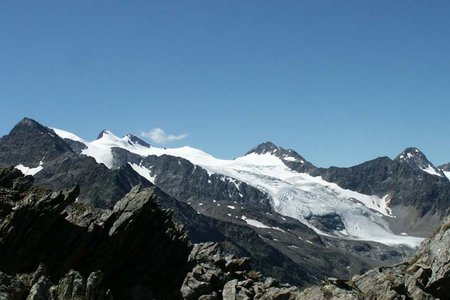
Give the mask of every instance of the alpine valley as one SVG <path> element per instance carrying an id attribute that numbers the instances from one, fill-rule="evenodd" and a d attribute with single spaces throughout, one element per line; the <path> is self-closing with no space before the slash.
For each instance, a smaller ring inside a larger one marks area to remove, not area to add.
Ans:
<path id="1" fill-rule="evenodd" d="M 63 207 L 54 214 L 62 214 L 73 225 L 61 226 L 63 231 L 80 234 L 81 248 L 86 246 L 90 232 L 80 233 L 88 218 L 95 228 L 112 232 L 118 231 L 114 224 L 134 214 L 132 203 L 148 196 L 164 211 L 171 211 L 170 215 L 152 214 L 165 222 L 174 221 L 170 230 L 176 238 L 160 239 L 171 249 L 154 250 L 158 241 L 146 244 L 146 252 L 189 253 L 192 241 L 197 256 L 209 249 L 211 257 L 219 252 L 234 258 L 249 257 L 253 269 L 277 280 L 302 288 L 318 284 L 329 277 L 347 279 L 377 267 L 405 262 L 416 252 L 422 241 L 432 235 L 450 213 L 450 164 L 435 167 L 418 148 L 406 148 L 396 158 L 381 157 L 347 168 L 330 167 L 326 168 L 317 167 L 292 149 L 285 149 L 270 142 L 260 144 L 243 155 L 232 160 L 218 159 L 201 150 L 189 147 L 173 148 L 155 148 L 131 133 L 121 138 L 104 129 L 95 141 L 87 141 L 73 133 L 60 129 L 47 127 L 25 117 L 0 141 L 0 167 L 15 173 L 18 169 L 25 175 L 32 175 L 34 184 L 53 191 L 68 190 L 64 197 L 75 203 Z M 30 262 L 21 264 L 13 259 L 0 258 L 0 270 L 13 274 L 33 272 L 46 256 L 36 257 L 30 251 Z M 142 217 L 146 206 L 139 204 L 139 211 L 144 211 L 128 230 L 130 235 L 150 241 L 140 231 L 165 232 L 151 220 Z M 172 283 L 171 289 L 184 280 L 183 299 L 197 299 L 201 294 L 200 288 L 187 285 L 189 275 L 184 274 Z M 153 298 L 177 298 L 155 283 Z M 66 270 L 63 264 L 56 267 L 59 278 L 74 267 L 68 261 Z M 105 242 L 105 246 L 99 245 L 105 264 L 111 260 L 102 247 L 113 247 L 113 242 Z M 17 209 L 13 204 L 8 211 L 1 202 L 0 213 L 1 218 Z M 123 289 L 113 295 L 118 299 L 133 299 Z M 117 235 L 118 245 L 124 241 L 134 244 L 133 237 Z M 222 294 L 214 298 L 214 292 L 207 290 L 212 296 L 204 299 L 226 299 Z M 185 229 L 187 236 L 181 238 L 178 247 L 176 241 Z M 65 246 L 78 247 L 74 238 Z M 176 261 L 165 263 L 174 271 Z M 73 252 L 74 257 L 90 251 Z M 0 241 L 0 250 L 7 239 L 3 237 Z M 218 293 L 224 292 L 232 277 Z M 17 246 L 23 256 L 26 248 Z M 449 277 L 448 262 L 444 278 Z M 86 276 L 96 270 L 86 269 Z M 438 289 L 435 295 L 443 295 L 443 291 Z M 19 178 L 17 174 L 4 177 Z M 130 250 L 130 255 L 146 255 L 134 253 Z M 148 263 L 158 264 L 149 258 Z M 109 283 L 116 284 L 111 276 Z M 185 254 L 176 254 L 178 258 Z"/>

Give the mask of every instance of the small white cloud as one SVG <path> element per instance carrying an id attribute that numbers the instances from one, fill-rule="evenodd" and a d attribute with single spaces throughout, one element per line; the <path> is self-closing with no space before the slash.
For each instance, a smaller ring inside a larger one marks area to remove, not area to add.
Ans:
<path id="1" fill-rule="evenodd" d="M 186 138 L 188 135 L 187 133 L 179 134 L 180 135 L 167 134 L 163 129 L 159 128 L 155 128 L 147 132 L 142 132 L 141 136 L 149 138 L 155 143 L 159 144 L 163 144 L 181 140 Z"/>

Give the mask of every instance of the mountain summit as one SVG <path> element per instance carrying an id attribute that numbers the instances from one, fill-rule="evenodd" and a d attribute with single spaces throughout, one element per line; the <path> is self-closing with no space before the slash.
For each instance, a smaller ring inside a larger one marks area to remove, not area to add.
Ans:
<path id="1" fill-rule="evenodd" d="M 394 159 L 396 161 L 407 164 L 411 167 L 415 169 L 419 169 L 423 171 L 432 175 L 443 177 L 445 176 L 443 172 L 439 169 L 434 166 L 427 158 L 424 153 L 417 148 L 413 147 L 408 147 Z"/>
<path id="2" fill-rule="evenodd" d="M 260 154 L 258 155 L 266 154 L 270 154 L 274 156 L 279 158 L 283 163 L 291 169 L 298 172 L 310 172 L 316 170 L 316 167 L 295 151 L 291 149 L 285 149 L 276 145 L 269 141 L 260 144 L 249 151 L 245 155 L 254 154 Z"/>
<path id="3" fill-rule="evenodd" d="M 269 141 L 266 142 L 262 143 L 253 148 L 245 154 L 247 155 L 252 153 L 259 154 L 274 153 L 279 150 L 282 149 L 273 143 Z"/>

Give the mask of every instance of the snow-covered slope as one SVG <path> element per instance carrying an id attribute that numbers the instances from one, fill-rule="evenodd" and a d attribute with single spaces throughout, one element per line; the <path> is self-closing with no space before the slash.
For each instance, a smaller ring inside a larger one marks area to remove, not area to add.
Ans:
<path id="1" fill-rule="evenodd" d="M 98 163 L 102 163 L 111 168 L 115 162 L 111 149 L 115 147 L 121 148 L 144 157 L 150 155 L 160 156 L 164 154 L 183 158 L 205 169 L 211 174 L 219 174 L 233 178 L 240 182 L 244 182 L 266 192 L 271 196 L 273 209 L 280 214 L 296 218 L 313 229 L 320 234 L 334 236 L 349 239 L 374 241 L 390 245 L 404 244 L 415 247 L 423 238 L 392 234 L 385 219 L 393 216 L 388 206 L 389 196 L 381 197 L 366 195 L 353 191 L 344 189 L 333 183 L 328 182 L 319 177 L 313 177 L 308 174 L 295 172 L 286 166 L 281 159 L 271 153 L 251 153 L 233 160 L 218 159 L 200 150 L 191 147 L 171 148 L 159 148 L 140 144 L 135 142 L 127 136 L 120 138 L 108 131 L 104 131 L 98 139 L 92 142 L 88 142 L 70 133 L 57 129 L 52 129 L 61 137 L 83 143 L 87 146 L 81 153 L 94 158 Z M 324 231 L 315 226 L 311 220 L 313 216 L 327 216 L 338 215 L 345 228 L 338 230 Z M 136 164 L 130 164 L 134 170 L 154 183 L 155 178 L 150 169 Z"/>

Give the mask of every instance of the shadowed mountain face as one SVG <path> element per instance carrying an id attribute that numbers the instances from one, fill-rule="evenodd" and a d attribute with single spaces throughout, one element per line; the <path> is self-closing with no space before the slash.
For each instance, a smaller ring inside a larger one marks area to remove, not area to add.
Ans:
<path id="1" fill-rule="evenodd" d="M 14 127 L 10 134 L 0 139 L 0 166 L 21 166 L 21 170 L 33 172 L 36 182 L 56 189 L 69 188 L 78 183 L 82 187 L 77 201 L 91 204 L 99 208 L 110 208 L 135 186 L 153 187 L 149 179 L 160 188 L 154 191 L 161 206 L 174 210 L 173 219 L 185 225 L 190 238 L 195 242 L 215 241 L 220 243 L 229 252 L 252 258 L 254 266 L 264 273 L 288 282 L 302 285 L 317 282 L 328 276 L 347 277 L 373 266 L 390 261 L 398 261 L 412 250 L 371 242 L 355 240 L 342 235 L 338 238 L 319 235 L 296 219 L 278 214 L 273 208 L 273 197 L 267 190 L 252 182 L 246 182 L 221 173 L 219 167 L 216 173 L 177 155 L 140 155 L 128 150 L 128 146 L 143 149 L 154 149 L 137 137 L 128 135 L 120 140 L 122 144 L 112 147 L 101 155 L 110 155 L 111 160 L 107 167 L 95 158 L 85 155 L 88 145 L 82 140 L 61 137 L 54 131 L 32 120 L 24 119 Z M 286 150 L 267 141 L 252 150 L 247 154 L 267 155 L 275 157 L 296 174 L 307 173 L 322 177 L 330 183 L 336 182 L 341 187 L 369 195 L 389 196 L 390 206 L 397 218 L 385 218 L 395 233 L 418 233 L 425 237 L 433 225 L 438 223 L 448 207 L 448 181 L 422 154 L 411 160 L 381 158 L 350 168 L 318 169 L 293 150 Z M 311 214 L 304 219 L 323 232 L 332 234 L 345 232 L 346 221 L 337 213 Z M 103 131 L 98 138 L 107 139 L 111 137 L 111 132 Z M 403 153 L 406 158 L 416 153 L 414 148 Z M 267 176 L 262 178 L 277 184 L 277 180 Z M 247 170 L 238 170 L 243 175 Z M 288 187 L 287 195 L 292 192 Z"/>

